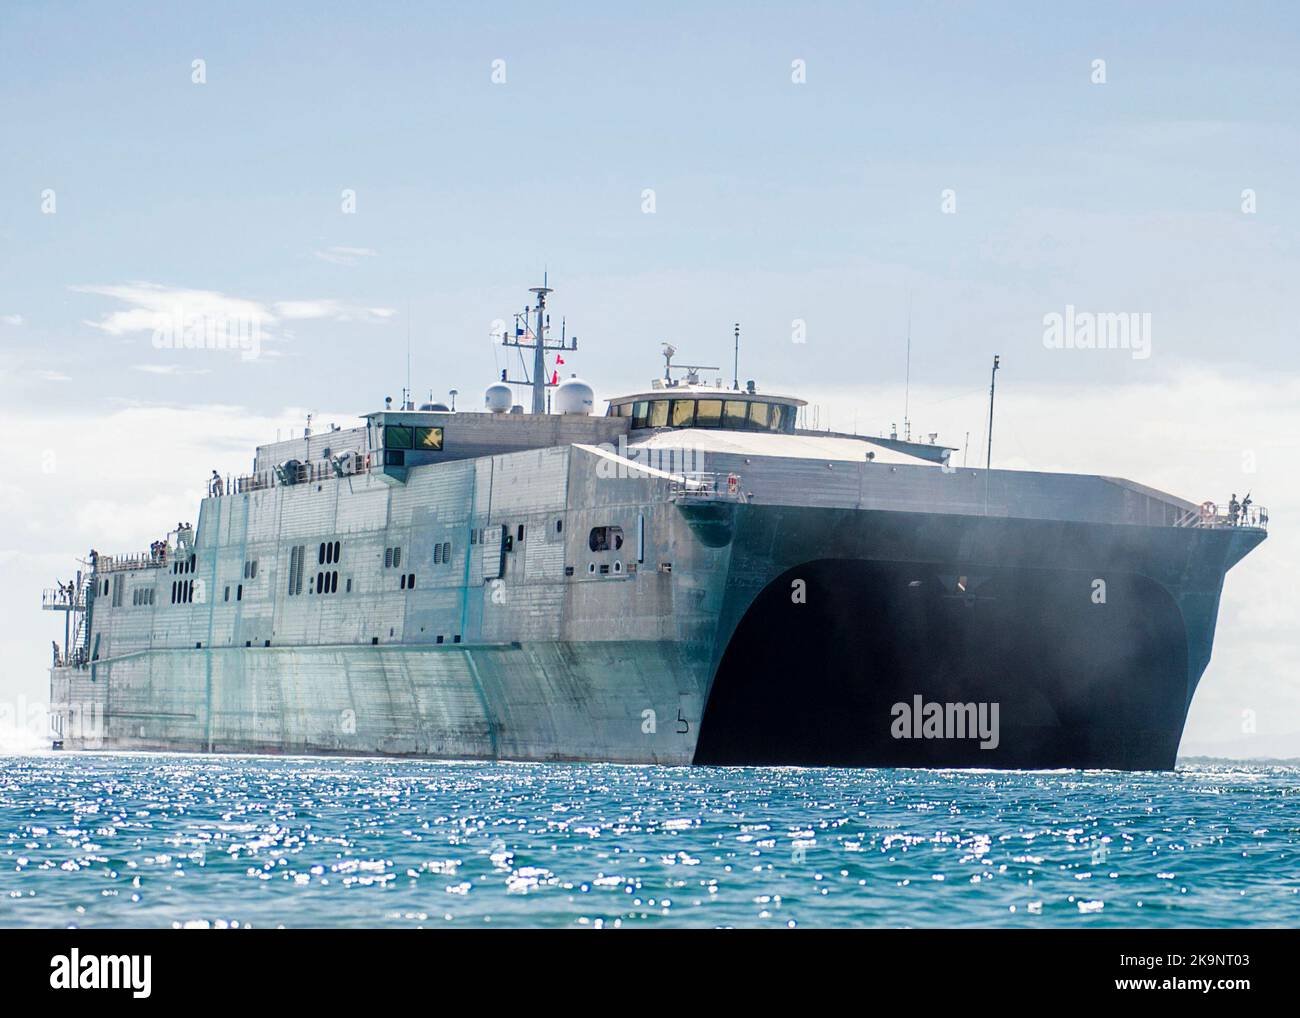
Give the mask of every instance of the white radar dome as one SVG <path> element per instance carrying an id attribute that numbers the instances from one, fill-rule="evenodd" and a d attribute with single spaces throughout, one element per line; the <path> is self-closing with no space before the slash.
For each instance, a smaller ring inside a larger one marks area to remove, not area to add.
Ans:
<path id="1" fill-rule="evenodd" d="M 594 391 L 589 384 L 574 376 L 562 382 L 556 387 L 554 399 L 555 412 L 561 414 L 590 415 L 594 406 Z"/>
<path id="2" fill-rule="evenodd" d="M 513 400 L 513 391 L 509 385 L 499 382 L 491 385 L 485 390 L 485 407 L 491 413 L 509 413 Z"/>

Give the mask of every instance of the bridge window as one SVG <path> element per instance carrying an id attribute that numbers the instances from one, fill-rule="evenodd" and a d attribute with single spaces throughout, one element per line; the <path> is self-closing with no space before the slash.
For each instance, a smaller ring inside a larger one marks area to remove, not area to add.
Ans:
<path id="1" fill-rule="evenodd" d="M 430 451 L 441 451 L 443 447 L 443 427 L 415 427 L 413 431 L 413 442 L 415 450 Z"/>
<path id="2" fill-rule="evenodd" d="M 384 429 L 384 445 L 386 449 L 403 450 L 409 450 L 413 448 L 413 429 L 407 426 L 395 425 L 387 425 Z"/>
<path id="3" fill-rule="evenodd" d="M 695 421 L 696 405 L 695 400 L 679 399 L 671 400 L 671 407 L 668 420 L 670 427 L 679 428 L 692 427 Z"/>
<path id="4" fill-rule="evenodd" d="M 631 414 L 633 428 L 723 428 L 735 430 L 753 430 L 792 433 L 795 425 L 795 407 L 785 404 L 743 399 L 669 399 L 665 398 L 624 404 L 610 410 L 610 415 L 627 416 L 621 412 L 627 405 L 633 408 Z"/>
<path id="5" fill-rule="evenodd" d="M 703 399 L 698 401 L 696 420 L 696 427 L 720 427 L 721 421 L 723 404 L 721 400 Z"/>

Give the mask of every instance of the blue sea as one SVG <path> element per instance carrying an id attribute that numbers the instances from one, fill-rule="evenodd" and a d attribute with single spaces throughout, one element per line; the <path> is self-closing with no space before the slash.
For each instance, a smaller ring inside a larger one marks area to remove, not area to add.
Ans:
<path id="1" fill-rule="evenodd" d="M 1215 927 L 1300 925 L 1300 766 L 1187 761 L 1174 773 L 669 768 L 609 765 L 449 763 L 393 760 L 52 753 L 0 758 L 0 927 L 211 927 L 340 926 L 407 927 Z"/>

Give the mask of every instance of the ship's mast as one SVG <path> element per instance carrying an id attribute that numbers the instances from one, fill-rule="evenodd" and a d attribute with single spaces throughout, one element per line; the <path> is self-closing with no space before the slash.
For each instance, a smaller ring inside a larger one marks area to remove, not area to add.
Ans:
<path id="1" fill-rule="evenodd" d="M 546 295 L 552 291 L 549 287 L 533 287 L 529 291 L 537 295 L 532 391 L 532 414 L 544 414 L 546 410 L 545 399 L 546 378 L 545 373 L 545 325 L 544 320 Z"/>
<path id="2" fill-rule="evenodd" d="M 532 379 L 508 379 L 503 371 L 503 380 L 510 384 L 525 385 L 532 388 L 532 414 L 546 414 L 546 390 L 549 384 L 546 373 L 545 356 L 547 351 L 573 351 L 577 349 L 577 336 L 570 339 L 565 334 L 557 344 L 547 344 L 545 337 L 547 325 L 546 317 L 546 298 L 553 290 L 547 286 L 545 276 L 543 286 L 530 288 L 530 292 L 537 295 L 536 308 L 528 309 L 520 316 L 516 316 L 517 322 L 521 316 L 526 329 L 529 311 L 535 311 L 536 321 L 531 342 L 517 336 L 504 339 L 502 345 L 533 350 Z"/>

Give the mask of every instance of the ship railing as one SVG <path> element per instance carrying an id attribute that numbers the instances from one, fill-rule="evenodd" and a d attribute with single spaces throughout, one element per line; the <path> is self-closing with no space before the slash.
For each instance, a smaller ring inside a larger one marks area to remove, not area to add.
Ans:
<path id="1" fill-rule="evenodd" d="M 1199 506 L 1184 513 L 1176 522 L 1176 526 L 1213 529 L 1230 528 L 1241 528 L 1267 530 L 1269 517 L 1267 508 L 1250 503 L 1244 510 L 1238 505 L 1234 510 L 1231 499 L 1221 504 L 1208 499 Z"/>
<path id="2" fill-rule="evenodd" d="M 101 574 L 122 571 L 156 568 L 162 568 L 167 565 L 168 560 L 166 554 L 160 550 L 158 553 L 147 552 L 127 555 L 110 555 L 100 554 L 95 557 L 94 566 L 94 572 Z"/>
<path id="3" fill-rule="evenodd" d="M 67 587 L 47 588 L 42 591 L 42 609 L 57 611 L 79 611 L 84 610 L 85 602 L 81 591 L 71 590 Z"/>
<path id="4" fill-rule="evenodd" d="M 727 474 L 697 471 L 678 474 L 674 476 L 670 486 L 670 497 L 675 501 L 698 499 L 703 500 L 746 501 L 739 475 L 734 473 Z"/>
<path id="5" fill-rule="evenodd" d="M 367 473 L 378 466 L 378 457 L 368 451 L 345 453 L 325 459 L 313 461 L 290 460 L 264 470 L 241 476 L 209 479 L 208 497 L 220 497 L 224 495 L 242 494 L 275 488 Z"/>

